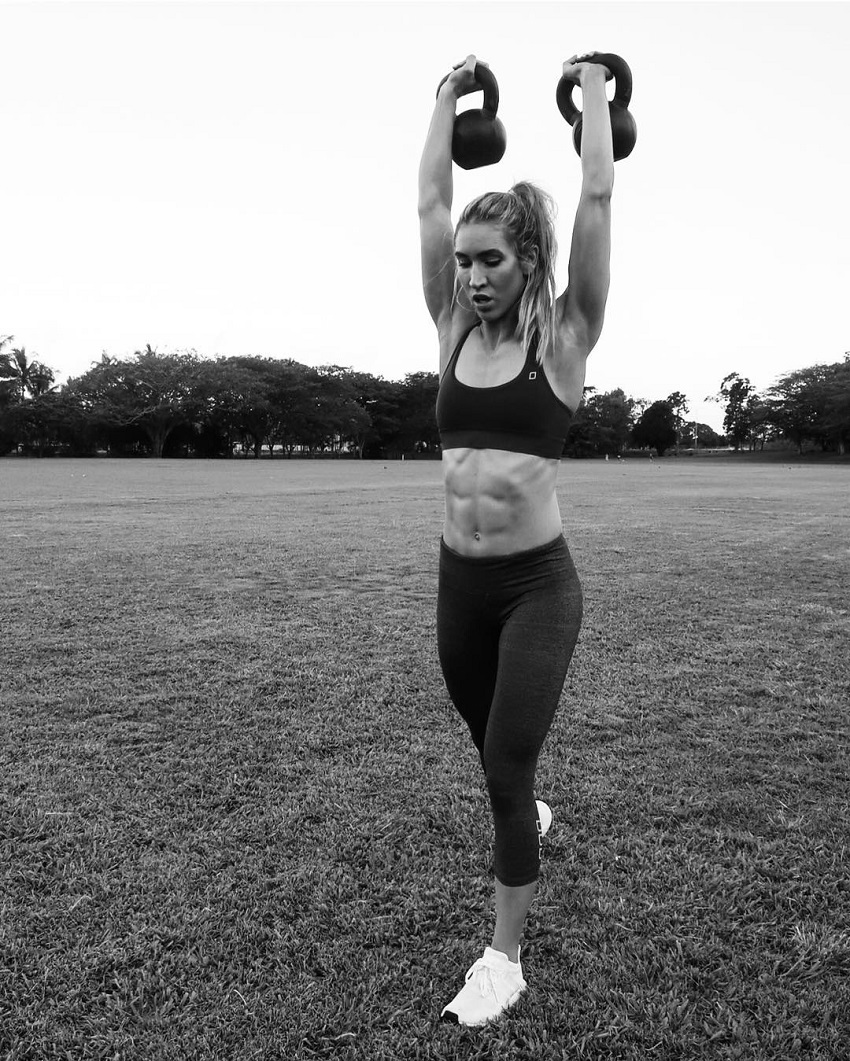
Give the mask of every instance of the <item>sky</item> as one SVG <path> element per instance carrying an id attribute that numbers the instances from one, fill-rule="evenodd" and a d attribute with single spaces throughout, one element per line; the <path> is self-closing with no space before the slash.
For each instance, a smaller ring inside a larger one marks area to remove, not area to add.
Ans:
<path id="1" fill-rule="evenodd" d="M 0 333 L 55 370 L 59 383 L 83 372 L 104 353 L 124 358 L 148 344 L 163 353 L 191 350 L 204 357 L 247 354 L 345 366 L 391 379 L 438 368 L 437 336 L 422 299 L 416 202 L 418 165 L 439 79 L 470 52 L 489 63 L 499 85 L 508 149 L 499 165 L 455 173 L 453 217 L 477 194 L 530 178 L 558 202 L 559 290 L 566 284 L 569 241 L 580 188 L 580 163 L 554 98 L 564 59 L 587 50 L 616 52 L 631 66 L 638 137 L 633 155 L 615 164 L 612 231 L 612 280 L 603 334 L 588 363 L 587 385 L 653 401 L 679 390 L 689 397 L 691 418 L 722 428 L 723 407 L 706 399 L 732 371 L 747 377 L 761 391 L 795 368 L 841 360 L 850 346 L 850 85 L 846 73 L 850 11 L 849 3 L 639 2 L 321 2 L 0 2 L 0 145 Z M 478 94 L 462 100 L 459 109 L 482 104 Z"/>

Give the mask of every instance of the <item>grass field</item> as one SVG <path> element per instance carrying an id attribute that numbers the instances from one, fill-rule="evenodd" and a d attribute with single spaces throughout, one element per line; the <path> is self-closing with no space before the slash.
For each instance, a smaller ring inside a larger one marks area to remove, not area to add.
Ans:
<path id="1" fill-rule="evenodd" d="M 447 1059 L 765 1059 L 850 1057 L 850 467 L 671 460 L 563 463 L 559 488 L 566 531 L 585 589 L 585 622 L 561 708 L 541 758 L 538 792 L 556 812 L 522 958 L 530 989 L 508 1018 L 482 1031 L 442 1025 L 436 1019 L 491 932 L 491 826 L 474 750 L 446 697 L 436 657 L 434 615 L 442 497 L 437 463 L 0 461 L 3 540 L 0 728 L 0 1058 L 22 1059 Z"/>

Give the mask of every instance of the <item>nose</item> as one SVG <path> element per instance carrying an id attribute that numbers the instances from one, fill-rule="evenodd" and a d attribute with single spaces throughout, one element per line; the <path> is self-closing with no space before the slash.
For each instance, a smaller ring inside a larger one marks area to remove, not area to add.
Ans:
<path id="1" fill-rule="evenodd" d="M 470 278 L 470 287 L 474 289 L 478 289 L 482 287 L 486 281 L 483 268 L 479 265 L 473 262 L 471 269 Z"/>

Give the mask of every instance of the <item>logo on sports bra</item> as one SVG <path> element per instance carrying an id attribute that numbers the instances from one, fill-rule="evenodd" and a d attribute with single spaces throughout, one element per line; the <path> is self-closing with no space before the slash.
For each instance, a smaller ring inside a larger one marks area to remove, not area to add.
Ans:
<path id="1" fill-rule="evenodd" d="M 536 379 L 537 374 L 536 370 L 529 372 L 528 380 L 532 380 Z"/>

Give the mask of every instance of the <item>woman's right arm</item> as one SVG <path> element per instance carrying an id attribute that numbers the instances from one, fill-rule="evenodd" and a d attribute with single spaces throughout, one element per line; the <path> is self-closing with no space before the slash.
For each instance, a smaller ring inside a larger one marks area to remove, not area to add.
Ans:
<path id="1" fill-rule="evenodd" d="M 474 80 L 475 57 L 470 54 L 465 63 L 458 65 L 440 89 L 421 159 L 419 173 L 419 210 L 423 288 L 427 306 L 442 338 L 450 325 L 455 273 L 451 216 L 453 190 L 451 145 L 457 98 L 481 88 Z"/>

